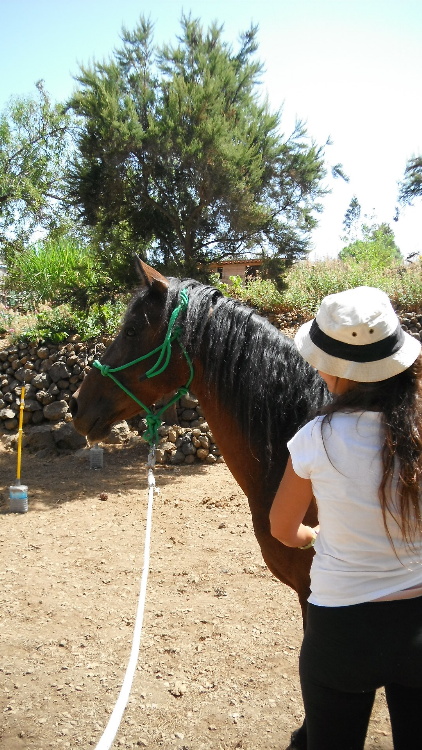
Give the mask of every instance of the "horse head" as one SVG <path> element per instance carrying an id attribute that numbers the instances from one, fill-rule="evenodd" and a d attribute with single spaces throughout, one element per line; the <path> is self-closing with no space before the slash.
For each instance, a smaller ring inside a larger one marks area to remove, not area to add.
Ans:
<path id="1" fill-rule="evenodd" d="M 137 258 L 136 262 L 137 272 L 143 284 L 129 306 L 118 334 L 103 356 L 101 363 L 96 362 L 71 400 L 70 407 L 75 427 L 80 433 L 87 436 L 90 442 L 96 442 L 105 438 L 115 422 L 132 417 L 138 413 L 145 404 L 148 409 L 160 398 L 175 391 L 189 380 L 189 366 L 176 340 L 178 320 L 174 320 L 173 330 L 168 334 L 166 344 L 166 327 L 168 323 L 166 310 L 169 282 L 164 276 Z M 153 366 L 164 363 L 171 358 L 171 367 Z M 166 351 L 161 348 L 164 342 Z"/>

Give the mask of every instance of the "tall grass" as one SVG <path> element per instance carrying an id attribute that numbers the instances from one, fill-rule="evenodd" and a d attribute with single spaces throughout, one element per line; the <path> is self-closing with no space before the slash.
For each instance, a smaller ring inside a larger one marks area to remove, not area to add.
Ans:
<path id="1" fill-rule="evenodd" d="M 36 245 L 30 246 L 23 251 L 18 253 L 9 261 L 6 282 L 8 291 L 17 294 L 20 303 L 32 308 L 41 303 L 68 303 L 74 308 L 87 309 L 92 301 L 96 301 L 99 286 L 104 285 L 109 279 L 100 277 L 94 257 L 90 250 L 72 238 L 64 237 L 58 240 L 47 240 Z"/>
<path id="2" fill-rule="evenodd" d="M 419 261 L 411 265 L 395 264 L 388 268 L 375 268 L 371 265 L 357 262 L 343 262 L 338 260 L 329 261 L 311 262 L 307 261 L 297 264 L 290 272 L 287 279 L 287 289 L 282 294 L 282 310 L 298 312 L 311 315 L 315 313 L 323 297 L 327 295 L 358 286 L 367 286 L 376 287 L 386 292 L 396 308 L 411 311 L 418 311 L 422 309 L 422 265 Z"/>
<path id="3" fill-rule="evenodd" d="M 350 261 L 330 260 L 326 261 L 303 261 L 294 266 L 289 272 L 286 278 L 287 289 L 280 293 L 273 282 L 267 279 L 254 279 L 245 283 L 237 276 L 230 277 L 231 285 L 223 284 L 213 277 L 212 281 L 224 294 L 238 299 L 262 312 L 285 313 L 297 316 L 313 316 L 325 296 L 358 286 L 370 286 L 377 287 L 387 293 L 393 305 L 397 310 L 422 311 L 422 263 L 418 261 L 410 265 L 393 264 L 388 268 L 375 268 L 373 264 Z"/>
<path id="4" fill-rule="evenodd" d="M 286 313 L 298 316 L 314 316 L 324 296 L 358 286 L 368 286 L 380 288 L 388 294 L 394 306 L 399 310 L 422 311 L 422 262 L 406 265 L 394 264 L 387 268 L 376 268 L 371 264 L 349 261 L 332 260 L 330 261 L 302 261 L 292 268 L 286 278 L 287 289 L 280 293 L 271 281 L 256 279 L 246 283 L 238 277 L 231 277 L 231 285 L 220 284 L 223 293 L 237 298 L 263 312 Z"/>

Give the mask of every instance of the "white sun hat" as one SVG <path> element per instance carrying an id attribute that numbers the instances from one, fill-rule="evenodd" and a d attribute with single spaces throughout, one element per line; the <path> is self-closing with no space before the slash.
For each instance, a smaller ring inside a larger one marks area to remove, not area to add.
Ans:
<path id="1" fill-rule="evenodd" d="M 376 288 L 362 286 L 327 296 L 323 299 L 315 319 L 301 326 L 295 337 L 296 347 L 304 359 L 319 371 L 335 376 L 361 382 L 375 382 L 385 380 L 407 369 L 416 359 L 421 351 L 421 342 L 404 331 L 386 293 Z"/>

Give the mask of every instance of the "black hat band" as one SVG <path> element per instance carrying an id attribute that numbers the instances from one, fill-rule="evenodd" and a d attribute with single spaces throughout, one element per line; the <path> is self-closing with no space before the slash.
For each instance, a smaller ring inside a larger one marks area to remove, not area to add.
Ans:
<path id="1" fill-rule="evenodd" d="M 309 334 L 312 342 L 320 349 L 327 354 L 336 358 L 359 363 L 368 363 L 384 359 L 396 353 L 403 345 L 405 338 L 405 334 L 399 323 L 394 333 L 379 341 L 371 344 L 359 345 L 348 344 L 337 340 L 329 336 L 322 331 L 314 318 Z"/>

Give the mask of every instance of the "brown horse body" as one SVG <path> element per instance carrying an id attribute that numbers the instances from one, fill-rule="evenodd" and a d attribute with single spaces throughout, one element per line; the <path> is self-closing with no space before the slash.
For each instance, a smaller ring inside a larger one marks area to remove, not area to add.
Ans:
<path id="1" fill-rule="evenodd" d="M 117 373 L 119 382 L 145 404 L 150 406 L 167 394 L 171 394 L 188 381 L 189 368 L 183 353 L 184 348 L 191 353 L 194 375 L 190 388 L 198 400 L 228 467 L 248 499 L 255 533 L 267 566 L 274 575 L 297 592 L 304 617 L 309 589 L 309 572 L 313 553 L 285 547 L 270 535 L 269 510 L 287 460 L 287 441 L 314 409 L 327 397 L 322 381 L 301 359 L 290 342 L 265 321 L 241 305 L 225 310 L 229 302 L 209 287 L 212 298 L 204 312 L 190 300 L 185 320 L 179 321 L 186 335 L 181 346 L 174 340 L 168 367 L 155 378 L 144 377 L 151 362 L 141 361 Z M 139 271 L 145 286 L 129 308 L 120 332 L 103 357 L 102 364 L 115 368 L 148 354 L 162 343 L 175 295 L 169 302 L 171 281 L 139 261 Z M 93 442 L 99 441 L 107 435 L 113 423 L 139 414 L 140 406 L 112 380 L 93 367 L 71 402 L 75 428 Z M 316 525 L 316 506 L 312 504 L 304 521 L 310 525 Z M 219 356 L 223 373 L 218 377 L 209 373 Z M 190 281 L 189 293 L 193 299 L 203 285 Z M 189 340 L 188 326 L 196 326 L 196 347 Z M 243 417 L 235 403 L 244 405 L 251 418 Z M 253 361 L 255 349 L 259 351 L 256 366 Z M 188 288 L 185 282 L 177 282 L 180 288 Z M 231 362 L 229 357 L 237 350 L 236 359 Z M 216 329 L 212 338 L 210 332 L 211 323 Z M 265 364 L 267 350 L 271 359 Z M 189 313 L 197 319 L 189 322 Z"/>
<path id="2" fill-rule="evenodd" d="M 194 373 L 191 390 L 198 399 L 215 439 L 225 459 L 226 464 L 248 499 L 256 537 L 267 565 L 274 575 L 297 592 L 303 611 L 309 591 L 309 574 L 312 552 L 285 547 L 270 534 L 268 513 L 287 459 L 287 449 L 285 444 L 277 446 L 272 458 L 273 468 L 269 473 L 252 435 L 247 435 L 240 427 L 237 420 L 223 401 L 218 387 L 205 376 L 203 359 L 200 354 L 193 359 Z M 139 311 L 136 305 L 128 313 L 121 331 L 104 356 L 102 361 L 111 367 L 118 367 L 152 350 L 160 344 L 163 338 L 163 313 L 169 281 L 141 262 L 140 267 L 147 288 L 152 289 Z M 92 442 L 99 441 L 107 435 L 113 423 L 139 414 L 139 405 L 110 379 L 102 376 L 98 370 L 91 369 L 71 404 L 75 427 Z M 166 394 L 174 392 L 187 381 L 188 367 L 179 347 L 175 343 L 170 363 L 166 370 L 156 378 L 142 380 L 142 375 L 150 366 L 140 363 L 119 373 L 119 380 L 145 404 L 152 405 Z M 304 523 L 316 525 L 316 508 L 312 503 Z M 310 407 L 319 405 L 315 402 L 317 396 L 321 403 L 324 396 L 323 387 L 319 385 Z M 298 425 L 289 425 L 288 438 L 293 434 Z M 139 317 L 144 318 L 141 326 Z"/>

